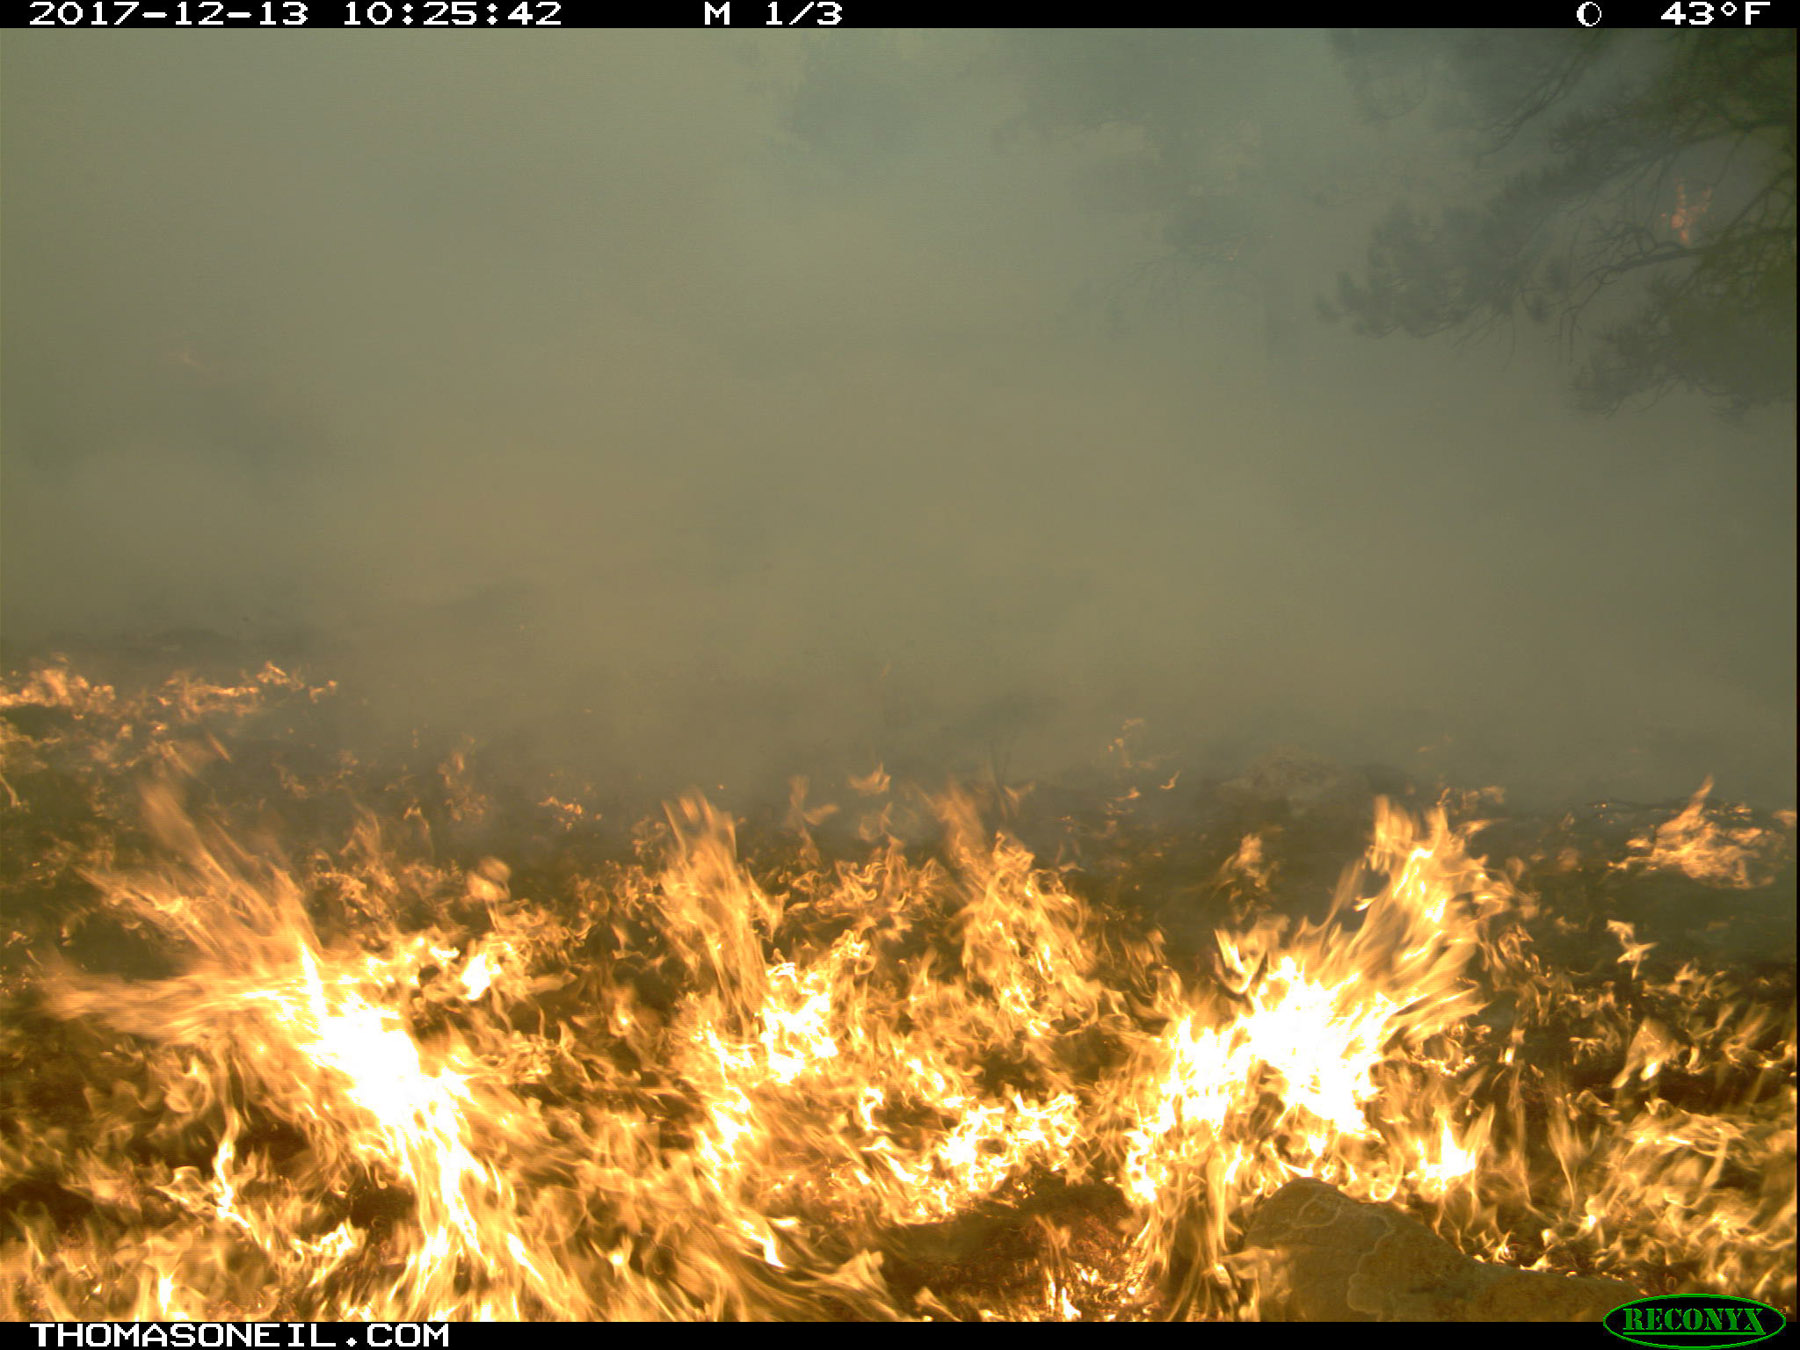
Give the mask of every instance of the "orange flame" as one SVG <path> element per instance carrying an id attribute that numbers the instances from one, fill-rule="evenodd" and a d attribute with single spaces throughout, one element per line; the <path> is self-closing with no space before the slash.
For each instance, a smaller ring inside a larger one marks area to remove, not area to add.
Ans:
<path id="1" fill-rule="evenodd" d="M 1579 978 L 1537 950 L 1525 894 L 1469 851 L 1476 827 L 1378 802 L 1370 844 L 1315 922 L 1272 913 L 1276 873 L 1258 836 L 1240 837 L 1220 879 L 1247 884 L 1205 963 L 1181 965 L 1144 921 L 986 825 L 969 795 L 931 800 L 942 847 L 923 853 L 888 835 L 829 865 L 808 831 L 826 818 L 795 785 L 789 823 L 804 845 L 784 862 L 746 863 L 735 821 L 697 797 L 672 805 L 637 863 L 596 863 L 553 879 L 484 855 L 464 865 L 431 861 L 425 808 L 355 817 L 338 847 L 288 856 L 184 802 L 232 734 L 263 698 L 309 692 L 273 667 L 256 681 L 131 699 L 56 668 L 0 693 L 0 709 L 57 708 L 73 721 L 5 740 L 13 817 L 29 816 L 46 763 L 86 764 L 93 814 L 82 847 L 45 843 L 14 879 L 85 894 L 58 932 L 105 919 L 137 935 L 162 968 L 99 975 L 58 954 L 52 928 L 27 929 L 1 1046 L 10 1069 L 0 1181 L 19 1202 L 0 1248 L 11 1317 L 351 1319 L 1253 1316 L 1259 1277 L 1238 1253 L 1255 1207 L 1296 1177 L 1407 1208 L 1468 1254 L 1490 1261 L 1793 1302 L 1794 1014 L 1718 970 L 1659 968 L 1629 925 L 1615 924 L 1623 962 Z M 1703 816 L 1704 790 L 1641 860 L 1715 879 L 1720 849 L 1761 847 Z M 466 756 L 443 764 L 442 817 L 483 809 Z M 138 841 L 113 792 L 122 775 L 145 776 Z M 1029 1278 L 969 1277 L 1010 1261 Z M 881 770 L 851 786 L 885 794 Z"/>

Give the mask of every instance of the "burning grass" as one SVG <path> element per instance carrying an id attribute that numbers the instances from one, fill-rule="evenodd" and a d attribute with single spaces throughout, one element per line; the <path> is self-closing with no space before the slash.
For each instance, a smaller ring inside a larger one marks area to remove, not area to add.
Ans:
<path id="1" fill-rule="evenodd" d="M 753 829 L 692 797 L 620 840 L 574 789 L 522 806 L 485 797 L 465 757 L 430 774 L 367 769 L 304 730 L 329 695 L 273 668 L 229 685 L 182 679 L 126 695 L 54 666 L 0 690 L 7 842 L 0 1146 L 8 1316 L 86 1319 L 1243 1318 L 1294 1312 L 1293 1292 L 1246 1241 L 1266 1200 L 1298 1178 L 1335 1187 L 1346 1217 L 1499 1266 L 1795 1303 L 1793 922 L 1767 902 L 1792 888 L 1792 822 L 1716 806 L 1480 825 L 1460 805 L 1372 800 L 1357 829 L 1243 793 L 1199 793 L 1189 821 L 1159 825 L 1133 807 L 1159 780 L 1053 809 L 1017 792 L 910 794 L 877 772 L 847 784 L 835 814 L 797 786 L 785 821 Z M 1349 839 L 1341 880 L 1320 882 L 1318 851 Z M 1506 867 L 1478 857 L 1476 839 L 1512 846 Z M 1700 902 L 1719 920 L 1670 920 Z"/>

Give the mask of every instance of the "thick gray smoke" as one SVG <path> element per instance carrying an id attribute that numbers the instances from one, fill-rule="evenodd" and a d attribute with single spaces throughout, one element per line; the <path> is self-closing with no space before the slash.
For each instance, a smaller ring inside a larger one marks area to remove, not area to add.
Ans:
<path id="1" fill-rule="evenodd" d="M 1710 772 L 1726 796 L 1793 804 L 1794 491 L 1791 408 L 1732 421 L 1683 396 L 1602 419 L 1571 412 L 1562 350 L 1534 330 L 1471 345 L 1365 338 L 1316 317 L 1313 301 L 1366 255 L 1371 225 L 1425 173 L 1445 193 L 1477 171 L 1441 152 L 1430 122 L 1368 128 L 1323 34 L 1199 34 L 1177 62 L 1144 35 L 569 33 L 18 33 L 5 49 L 4 658 L 11 664 L 58 647 L 208 643 L 301 658 L 395 735 L 428 724 L 660 793 L 688 782 L 780 790 L 788 773 L 868 768 L 1054 775 L 1095 760 L 1128 717 L 1145 719 L 1144 744 L 1220 773 L 1276 745 L 1543 796 L 1685 796 Z M 1132 91 L 1132 117 L 1108 114 L 1108 82 Z"/>

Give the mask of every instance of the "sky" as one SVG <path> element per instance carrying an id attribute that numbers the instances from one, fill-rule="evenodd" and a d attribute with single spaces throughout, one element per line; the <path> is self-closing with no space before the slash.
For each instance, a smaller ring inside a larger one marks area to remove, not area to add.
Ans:
<path id="1" fill-rule="evenodd" d="M 435 728 L 654 792 L 888 768 L 930 780 L 1006 762 L 1009 775 L 1053 779 L 1095 764 L 1123 725 L 1195 774 L 1228 774 L 1277 747 L 1545 800 L 1677 798 L 1712 774 L 1725 797 L 1794 805 L 1794 425 L 1791 405 L 1729 421 L 1697 397 L 1597 417 L 1573 411 L 1556 338 L 1529 328 L 1476 343 L 1363 337 L 1315 312 L 1396 198 L 1479 190 L 1480 175 L 1428 120 L 1368 127 L 1323 33 L 571 32 L 13 33 L 0 56 L 4 398 L 0 474 L 0 659 L 203 631 L 337 679 L 373 733 Z"/>

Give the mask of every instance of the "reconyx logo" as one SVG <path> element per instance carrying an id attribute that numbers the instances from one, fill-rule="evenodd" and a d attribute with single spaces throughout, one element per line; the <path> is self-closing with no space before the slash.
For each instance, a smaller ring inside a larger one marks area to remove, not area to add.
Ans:
<path id="1" fill-rule="evenodd" d="M 1742 1298 L 1695 1294 L 1644 1298 L 1616 1307 L 1603 1318 L 1603 1325 L 1620 1338 L 1647 1347 L 1708 1347 L 1714 1350 L 1746 1345 L 1772 1337 L 1785 1327 L 1784 1315 L 1768 1305 Z"/>

